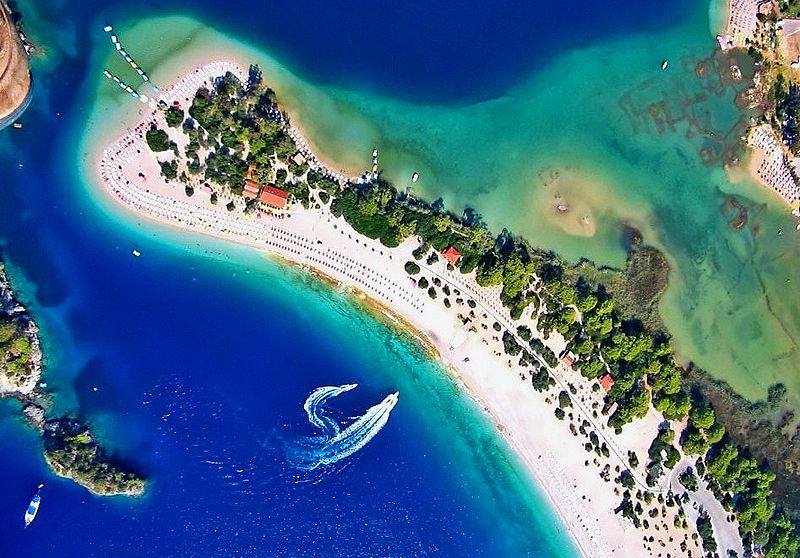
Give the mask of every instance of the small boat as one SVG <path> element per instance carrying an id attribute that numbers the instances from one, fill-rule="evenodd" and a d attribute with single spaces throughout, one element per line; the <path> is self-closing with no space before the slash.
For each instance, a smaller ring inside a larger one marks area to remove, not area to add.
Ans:
<path id="1" fill-rule="evenodd" d="M 14 122 L 13 124 L 13 128 L 16 129 L 21 129 L 23 128 L 23 124 L 19 122 Z"/>
<path id="2" fill-rule="evenodd" d="M 134 257 L 139 257 L 141 256 L 141 252 L 137 249 L 133 249 L 132 252 L 131 252 Z"/>
<path id="3" fill-rule="evenodd" d="M 43 484 L 39 484 L 37 488 L 37 492 L 32 498 L 25 513 L 24 519 L 26 528 L 33 522 L 38 512 L 41 501 L 41 497 L 39 492 L 44 486 Z"/>
<path id="4" fill-rule="evenodd" d="M 419 174 L 417 172 L 414 172 L 411 179 L 413 184 L 417 182 L 419 178 Z"/>
<path id="5" fill-rule="evenodd" d="M 378 156 L 378 149 L 376 148 L 374 148 L 372 153 L 372 157 L 375 158 Z"/>
<path id="6" fill-rule="evenodd" d="M 668 66 L 668 62 L 665 58 L 665 60 L 663 60 L 661 66 L 661 70 L 665 70 Z"/>
<path id="7" fill-rule="evenodd" d="M 106 25 L 103 30 L 105 31 L 103 32 L 109 32 L 113 29 L 111 25 Z"/>

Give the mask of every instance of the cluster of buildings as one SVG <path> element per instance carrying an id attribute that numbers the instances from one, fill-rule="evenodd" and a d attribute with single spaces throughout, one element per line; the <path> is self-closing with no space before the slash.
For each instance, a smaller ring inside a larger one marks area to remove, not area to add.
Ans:
<path id="1" fill-rule="evenodd" d="M 598 378 L 599 384 L 606 393 L 610 392 L 614 385 L 615 381 L 610 373 L 606 372 Z M 568 368 L 572 368 L 577 360 L 577 356 L 570 351 L 566 351 L 561 357 L 562 364 Z"/>
<path id="2" fill-rule="evenodd" d="M 288 199 L 288 192 L 279 188 L 272 184 L 262 186 L 257 180 L 256 173 L 256 168 L 251 165 L 248 169 L 242 195 L 245 200 L 249 201 L 255 199 L 265 204 L 278 209 L 282 209 L 286 206 Z"/>

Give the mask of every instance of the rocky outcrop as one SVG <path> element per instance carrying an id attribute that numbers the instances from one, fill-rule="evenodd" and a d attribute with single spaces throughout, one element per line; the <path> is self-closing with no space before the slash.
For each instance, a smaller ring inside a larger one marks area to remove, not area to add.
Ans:
<path id="1" fill-rule="evenodd" d="M 7 126 L 15 120 L 25 109 L 30 101 L 32 88 L 32 83 L 27 54 L 12 19 L 10 10 L 4 2 L 0 0 L 0 128 Z"/>

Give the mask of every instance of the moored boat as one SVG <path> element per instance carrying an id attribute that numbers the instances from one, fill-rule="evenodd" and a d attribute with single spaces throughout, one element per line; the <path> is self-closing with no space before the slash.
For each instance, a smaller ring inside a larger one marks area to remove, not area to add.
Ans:
<path id="1" fill-rule="evenodd" d="M 26 528 L 33 522 L 37 515 L 41 501 L 41 497 L 39 492 L 44 486 L 43 484 L 39 484 L 37 488 L 37 492 L 32 498 L 26 510 L 24 518 Z"/>

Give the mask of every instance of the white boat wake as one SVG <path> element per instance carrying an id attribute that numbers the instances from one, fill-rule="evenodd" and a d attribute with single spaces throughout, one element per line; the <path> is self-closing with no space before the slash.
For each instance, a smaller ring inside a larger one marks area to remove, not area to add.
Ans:
<path id="1" fill-rule="evenodd" d="M 358 384 L 346 384 L 341 386 L 324 386 L 316 389 L 307 398 L 304 405 L 310 423 L 321 431 L 321 435 L 302 440 L 294 447 L 290 448 L 289 459 L 294 466 L 306 470 L 312 470 L 321 466 L 333 464 L 353 454 L 366 445 L 383 427 L 387 423 L 390 413 L 397 403 L 399 396 L 398 392 L 388 395 L 384 400 L 370 408 L 343 430 L 337 420 L 331 416 L 325 406 L 326 401 L 355 388 Z"/>

